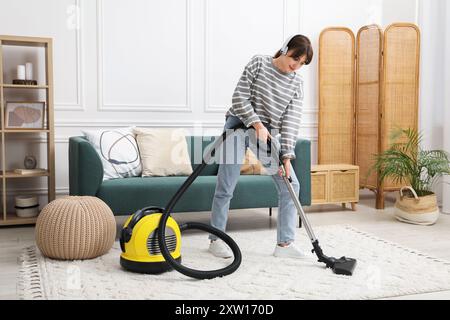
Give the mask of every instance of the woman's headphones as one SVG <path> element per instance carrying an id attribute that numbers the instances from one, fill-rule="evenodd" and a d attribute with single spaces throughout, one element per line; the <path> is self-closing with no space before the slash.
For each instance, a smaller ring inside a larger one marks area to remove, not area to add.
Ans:
<path id="1" fill-rule="evenodd" d="M 285 42 L 280 50 L 281 54 L 286 55 L 287 55 L 288 50 L 288 46 L 289 42 L 297 35 L 292 35 L 294 36 L 289 37 Z"/>

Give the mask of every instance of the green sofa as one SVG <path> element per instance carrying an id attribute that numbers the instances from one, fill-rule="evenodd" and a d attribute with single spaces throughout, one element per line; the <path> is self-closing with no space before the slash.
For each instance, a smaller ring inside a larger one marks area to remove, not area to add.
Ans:
<path id="1" fill-rule="evenodd" d="M 69 137 L 69 173 L 70 195 L 81 195 L 96 196 L 109 205 L 115 215 L 128 215 L 143 207 L 151 205 L 165 207 L 171 198 L 187 177 L 183 176 L 153 177 L 137 177 L 108 180 L 103 181 L 103 167 L 99 156 L 91 144 L 83 137 Z M 241 175 L 238 182 L 229 209 L 256 208 L 270 208 L 278 206 L 278 198 L 274 182 L 270 176 L 258 175 Z M 206 166 L 188 190 L 180 199 L 172 212 L 183 212 L 210 211 L 215 189 L 218 164 L 214 163 Z M 309 140 L 299 139 L 295 148 L 296 158 L 292 163 L 297 176 L 300 182 L 300 200 L 302 205 L 309 206 L 311 202 L 310 149 L 311 145 Z M 194 146 L 202 146 L 203 151 L 216 137 L 189 136 L 186 137 L 192 162 Z M 199 164 L 192 163 L 193 170 Z"/>

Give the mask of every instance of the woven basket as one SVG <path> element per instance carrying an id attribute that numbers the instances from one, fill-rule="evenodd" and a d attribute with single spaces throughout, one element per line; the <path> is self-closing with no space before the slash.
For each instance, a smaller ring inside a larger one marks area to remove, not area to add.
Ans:
<path id="1" fill-rule="evenodd" d="M 437 200 L 435 194 L 431 194 L 426 196 L 418 197 L 414 189 L 409 186 L 405 186 L 400 189 L 400 193 L 395 204 L 395 217 L 400 221 L 409 223 L 413 224 L 426 225 L 430 225 L 434 224 L 437 220 L 439 216 L 439 209 L 437 205 Z M 407 197 L 403 195 L 403 190 L 408 189 L 412 192 L 414 197 Z"/>
<path id="2" fill-rule="evenodd" d="M 97 257 L 106 253 L 110 250 L 115 240 L 116 232 L 116 222 L 113 214 L 110 208 L 101 200 L 95 197 L 85 196 L 71 196 L 54 200 L 44 207 L 37 219 L 35 234 L 37 245 L 43 255 L 51 258 L 67 260 L 84 259 L 89 259 Z"/>

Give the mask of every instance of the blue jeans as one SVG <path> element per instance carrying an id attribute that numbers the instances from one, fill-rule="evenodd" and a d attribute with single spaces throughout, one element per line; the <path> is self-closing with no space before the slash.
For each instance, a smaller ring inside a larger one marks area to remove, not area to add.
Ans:
<path id="1" fill-rule="evenodd" d="M 225 150 L 221 150 L 221 156 L 223 160 L 219 165 L 215 193 L 212 205 L 212 210 L 211 225 L 225 232 L 227 221 L 227 216 L 230 204 L 240 173 L 241 168 L 245 154 L 245 150 L 249 147 L 263 164 L 275 183 L 276 188 L 278 192 L 278 203 L 277 238 L 277 243 L 287 242 L 291 242 L 295 240 L 295 230 L 297 222 L 297 210 L 286 185 L 283 178 L 278 173 L 278 163 L 273 163 L 269 166 L 265 165 L 268 161 L 265 153 L 258 153 L 254 145 L 249 144 L 249 139 L 245 139 L 243 135 L 235 134 L 233 140 L 231 136 L 223 143 Z M 223 130 L 229 129 L 241 123 L 240 118 L 233 116 L 228 116 Z M 290 171 L 290 175 L 292 179 L 292 185 L 297 196 L 299 195 L 299 183 L 295 173 L 291 164 Z M 231 148 L 234 152 L 228 154 L 232 154 L 235 162 L 231 162 L 227 153 Z M 209 237 L 212 241 L 218 238 L 210 233 Z M 273 141 L 276 145 L 279 151 L 279 141 Z M 270 127 L 264 124 L 269 131 L 270 133 Z"/>

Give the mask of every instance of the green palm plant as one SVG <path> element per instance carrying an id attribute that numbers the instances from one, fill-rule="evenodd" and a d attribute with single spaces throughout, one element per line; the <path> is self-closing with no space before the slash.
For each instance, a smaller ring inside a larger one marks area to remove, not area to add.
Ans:
<path id="1" fill-rule="evenodd" d="M 448 152 L 441 150 L 423 150 L 420 146 L 422 139 L 422 135 L 413 129 L 404 129 L 398 128 L 393 130 L 390 137 L 393 142 L 389 148 L 382 153 L 374 156 L 375 162 L 368 174 L 374 170 L 379 172 L 378 179 L 381 184 L 387 177 L 392 178 L 395 183 L 401 183 L 410 184 L 419 197 L 432 194 L 432 188 L 438 178 L 443 175 L 450 174 L 450 164 Z"/>

